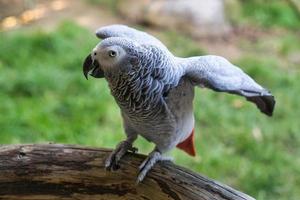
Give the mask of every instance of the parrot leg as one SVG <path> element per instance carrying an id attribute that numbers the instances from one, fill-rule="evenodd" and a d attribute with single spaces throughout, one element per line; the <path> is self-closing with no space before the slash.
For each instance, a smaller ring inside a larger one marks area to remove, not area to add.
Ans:
<path id="1" fill-rule="evenodd" d="M 141 182 L 145 177 L 146 175 L 157 162 L 162 161 L 172 161 L 172 158 L 168 157 L 166 157 L 162 156 L 161 152 L 160 152 L 156 149 L 154 149 L 143 162 L 139 167 L 139 174 L 136 182 L 137 184 Z"/>
<path id="2" fill-rule="evenodd" d="M 120 160 L 125 154 L 128 150 L 133 152 L 134 153 L 138 151 L 138 149 L 132 146 L 133 141 L 131 138 L 127 138 L 127 140 L 121 141 L 117 146 L 113 152 L 112 152 L 106 160 L 105 164 L 105 168 L 108 170 L 116 170 L 120 167 L 119 166 L 118 164 Z"/>

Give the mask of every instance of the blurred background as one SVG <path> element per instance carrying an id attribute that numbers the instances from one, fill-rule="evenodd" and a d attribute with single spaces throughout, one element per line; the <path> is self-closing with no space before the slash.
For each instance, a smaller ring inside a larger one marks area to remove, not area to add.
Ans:
<path id="1" fill-rule="evenodd" d="M 126 0 L 0 0 L 0 130 L 0 143 L 5 144 L 53 142 L 112 148 L 124 137 L 119 109 L 110 94 L 107 84 L 104 80 L 90 78 L 87 82 L 82 74 L 82 63 L 85 57 L 99 41 L 93 33 L 100 26 L 116 23 L 126 24 L 148 32 L 161 39 L 175 55 L 184 57 L 208 54 L 214 54 L 224 56 L 252 76 L 256 81 L 272 91 L 277 101 L 275 112 L 272 118 L 267 117 L 260 113 L 257 108 L 240 97 L 197 88 L 195 102 L 197 156 L 193 158 L 176 149 L 170 152 L 176 163 L 220 181 L 255 197 L 260 200 L 265 199 L 294 200 L 300 199 L 300 70 L 300 0 L 154 0 L 142 0 L 138 1 Z M 140 137 L 136 143 L 141 153 L 148 154 L 154 146 Z"/>

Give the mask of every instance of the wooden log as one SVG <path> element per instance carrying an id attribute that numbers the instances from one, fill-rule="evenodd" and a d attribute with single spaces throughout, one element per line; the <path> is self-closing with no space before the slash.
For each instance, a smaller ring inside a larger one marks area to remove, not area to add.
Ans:
<path id="1" fill-rule="evenodd" d="M 30 144 L 28 145 L 4 145 L 0 146 L 0 199 L 7 200 L 69 200 L 73 199 L 88 200 L 123 200 L 127 199 L 138 200 L 223 200 L 253 200 L 253 198 L 222 184 L 169 162 L 158 163 L 147 176 L 143 182 L 138 185 L 135 184 L 138 167 L 145 157 L 144 155 L 128 153 L 123 158 L 117 171 L 109 172 L 104 169 L 104 162 L 111 150 L 68 145 L 52 144 Z"/>

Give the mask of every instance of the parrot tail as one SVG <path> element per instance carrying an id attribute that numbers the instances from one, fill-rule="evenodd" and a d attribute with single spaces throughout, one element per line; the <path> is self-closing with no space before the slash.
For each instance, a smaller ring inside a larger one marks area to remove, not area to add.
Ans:
<path id="1" fill-rule="evenodd" d="M 194 128 L 188 138 L 181 142 L 182 143 L 177 144 L 177 146 L 176 147 L 184 151 L 188 154 L 192 156 L 195 156 L 196 154 L 194 142 Z"/>

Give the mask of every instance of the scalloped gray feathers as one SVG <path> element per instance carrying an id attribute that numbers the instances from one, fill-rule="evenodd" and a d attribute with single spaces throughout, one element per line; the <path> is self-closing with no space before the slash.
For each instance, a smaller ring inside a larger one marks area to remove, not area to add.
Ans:
<path id="1" fill-rule="evenodd" d="M 262 112 L 269 116 L 272 116 L 275 104 L 275 100 L 273 95 L 267 90 L 258 84 L 249 76 L 245 73 L 239 68 L 232 64 L 224 58 L 219 56 L 207 55 L 209 56 L 203 56 L 188 58 L 186 60 L 185 67 L 185 74 L 197 85 L 206 87 L 214 90 L 220 92 L 226 92 L 243 96 L 249 101 L 255 103 L 260 110 Z"/>
<path id="2" fill-rule="evenodd" d="M 122 77 L 123 82 L 122 85 L 126 85 L 125 82 L 129 82 L 133 86 L 130 92 L 123 87 L 114 90 L 119 99 L 124 94 L 128 94 L 122 99 L 135 99 L 138 103 L 134 105 L 131 101 L 129 105 L 138 106 L 144 105 L 148 107 L 152 100 L 156 103 L 161 96 L 177 85 L 183 76 L 188 77 L 195 85 L 209 88 L 219 92 L 226 92 L 243 96 L 249 101 L 256 104 L 260 111 L 272 117 L 275 104 L 275 100 L 272 94 L 257 83 L 239 68 L 235 66 L 222 57 L 210 55 L 187 58 L 179 58 L 172 55 L 165 46 L 156 38 L 149 34 L 124 25 L 111 25 L 100 28 L 96 32 L 97 37 L 104 39 L 112 38 L 116 37 L 134 41 L 143 47 L 140 51 L 140 61 L 134 74 L 129 75 L 128 80 L 125 81 L 126 77 Z M 139 101 L 142 96 L 147 96 L 140 103 Z M 149 94 L 140 94 L 144 91 Z M 137 92 L 132 91 L 133 87 Z"/>
<path id="3" fill-rule="evenodd" d="M 195 155 L 193 135 L 194 125 L 193 103 L 194 95 L 194 86 L 206 87 L 219 92 L 226 92 L 243 96 L 249 101 L 254 103 L 265 115 L 272 116 L 275 104 L 275 100 L 271 93 L 258 84 L 240 69 L 229 62 L 225 58 L 210 55 L 186 58 L 180 58 L 175 56 L 156 38 L 144 32 L 122 25 L 113 25 L 99 28 L 95 34 L 103 40 L 97 45 L 86 59 L 83 65 L 83 70 L 85 77 L 89 74 L 95 77 L 104 77 L 108 81 L 111 92 L 120 107 L 125 131 L 127 138 L 120 142 L 104 163 L 107 170 L 116 169 L 121 158 L 128 150 L 132 149 L 132 144 L 139 134 L 155 144 L 155 148 L 148 156 L 139 168 L 137 183 L 141 182 L 156 162 L 167 160 L 162 154 L 177 146 L 191 155 Z"/>

